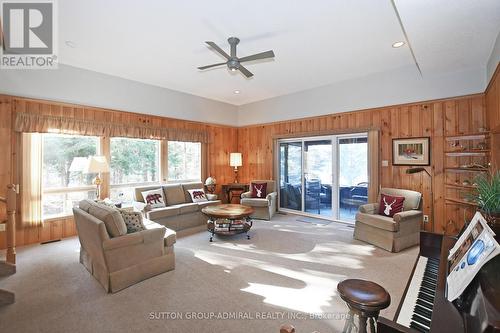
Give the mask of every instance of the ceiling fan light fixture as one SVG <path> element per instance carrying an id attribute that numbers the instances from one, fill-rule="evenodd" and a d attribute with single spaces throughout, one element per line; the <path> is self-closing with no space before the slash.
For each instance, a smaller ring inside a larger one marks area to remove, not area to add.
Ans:
<path id="1" fill-rule="evenodd" d="M 240 94 L 240 90 L 234 90 L 234 94 Z"/>
<path id="2" fill-rule="evenodd" d="M 237 55 L 236 47 L 240 40 L 235 37 L 230 37 L 228 41 L 230 45 L 230 55 L 225 52 L 225 51 L 212 41 L 206 41 L 205 43 L 212 49 L 220 55 L 224 57 L 227 61 L 225 62 L 203 66 L 198 67 L 199 70 L 203 70 L 223 65 L 225 64 L 230 71 L 234 72 L 238 70 L 247 78 L 250 78 L 254 75 L 240 63 L 249 61 L 253 61 L 257 60 L 264 59 L 274 58 L 274 53 L 272 50 L 251 55 L 239 58 Z"/>
<path id="3" fill-rule="evenodd" d="M 394 48 L 399 48 L 405 45 L 406 43 L 403 41 L 398 41 L 392 44 L 393 49 Z"/>

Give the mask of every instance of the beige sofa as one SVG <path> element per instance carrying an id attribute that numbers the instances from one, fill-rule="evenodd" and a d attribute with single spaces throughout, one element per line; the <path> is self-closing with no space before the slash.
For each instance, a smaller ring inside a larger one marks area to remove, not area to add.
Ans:
<path id="1" fill-rule="evenodd" d="M 276 211 L 277 207 L 277 200 L 276 185 L 275 181 L 271 180 L 255 180 L 250 183 L 267 183 L 267 194 L 266 198 L 252 198 L 252 187 L 250 184 L 250 190 L 241 194 L 241 199 L 240 203 L 243 205 L 253 207 L 255 212 L 249 217 L 256 219 L 270 220 L 274 215 Z"/>
<path id="2" fill-rule="evenodd" d="M 80 261 L 108 292 L 115 292 L 158 274 L 175 269 L 174 245 L 177 233 L 151 221 L 145 220 L 143 222 L 147 230 L 127 234 L 127 228 L 119 211 L 111 207 L 107 207 L 90 200 L 83 200 L 73 210 L 77 230 L 81 246 L 80 253 Z"/>
<path id="3" fill-rule="evenodd" d="M 216 205 L 222 202 L 211 197 L 212 200 L 205 202 L 193 203 L 188 190 L 204 188 L 202 183 L 186 183 L 181 184 L 156 185 L 141 187 L 136 187 L 134 191 L 134 200 L 144 205 L 144 199 L 141 192 L 162 188 L 164 193 L 166 203 L 166 207 L 156 208 L 151 209 L 147 207 L 144 209 L 144 213 L 147 218 L 168 228 L 178 231 L 207 224 L 207 218 L 201 211 L 202 208 L 209 205 Z"/>
<path id="4" fill-rule="evenodd" d="M 407 190 L 388 188 L 382 188 L 381 193 L 388 195 L 405 197 L 403 212 L 394 214 L 393 218 L 380 215 L 378 213 L 380 201 L 380 194 L 377 203 L 366 204 L 359 207 L 359 211 L 356 215 L 354 238 L 377 246 L 391 252 L 398 252 L 406 248 L 419 244 L 420 236 L 420 232 L 423 215 L 421 210 L 422 204 L 422 195 L 418 192 Z"/>

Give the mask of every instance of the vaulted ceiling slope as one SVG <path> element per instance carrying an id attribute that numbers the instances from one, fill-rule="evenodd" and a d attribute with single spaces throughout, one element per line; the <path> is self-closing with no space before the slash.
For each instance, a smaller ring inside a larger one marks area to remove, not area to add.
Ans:
<path id="1" fill-rule="evenodd" d="M 288 0 L 224 1 L 220 0 L 158 1 L 86 0 L 86 1 L 59 1 L 60 33 L 60 61 L 66 64 L 238 105 L 244 104 L 377 73 L 396 70 L 414 63 L 407 46 L 397 49 L 390 47 L 396 41 L 405 40 L 390 0 L 324 0 L 308 1 Z M 500 0 L 395 0 L 396 4 L 424 76 L 443 74 L 485 65 L 500 27 Z M 223 48 L 228 48 L 227 39 L 230 35 L 239 37 L 238 54 L 243 56 L 274 49 L 276 60 L 246 65 L 256 76 L 247 80 L 239 72 L 230 73 L 225 67 L 201 72 L 195 67 L 222 61 L 221 57 L 207 47 L 203 41 L 213 41 Z M 75 48 L 67 47 L 64 42 L 69 40 L 75 43 Z M 240 95 L 233 94 L 234 90 L 241 90 Z"/>

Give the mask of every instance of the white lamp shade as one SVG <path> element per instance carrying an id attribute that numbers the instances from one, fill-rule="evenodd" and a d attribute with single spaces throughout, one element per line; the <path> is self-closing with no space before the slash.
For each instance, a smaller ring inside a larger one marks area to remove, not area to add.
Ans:
<path id="1" fill-rule="evenodd" d="M 230 153 L 230 166 L 235 167 L 243 166 L 242 165 L 242 154 L 240 153 Z"/>
<path id="2" fill-rule="evenodd" d="M 82 172 L 86 169 L 88 162 L 88 158 L 86 157 L 74 157 L 69 169 L 70 172 Z"/>
<path id="3" fill-rule="evenodd" d="M 215 185 L 216 183 L 216 179 L 212 177 L 208 177 L 205 182 L 205 185 L 209 186 L 210 185 Z"/>
<path id="4" fill-rule="evenodd" d="M 88 159 L 87 167 L 85 168 L 84 173 L 104 173 L 109 172 L 109 166 L 107 162 L 107 160 L 105 156 L 90 156 Z"/>

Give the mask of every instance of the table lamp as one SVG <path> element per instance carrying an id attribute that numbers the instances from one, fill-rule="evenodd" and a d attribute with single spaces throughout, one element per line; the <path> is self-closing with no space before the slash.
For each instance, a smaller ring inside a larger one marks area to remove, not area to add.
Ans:
<path id="1" fill-rule="evenodd" d="M 216 185 L 216 179 L 213 177 L 210 176 L 206 179 L 205 184 L 206 188 L 207 186 L 207 191 L 212 194 L 214 193 Z"/>
<path id="2" fill-rule="evenodd" d="M 235 178 L 234 179 L 234 183 L 238 183 L 238 167 L 242 166 L 242 154 L 240 153 L 230 153 L 230 166 L 233 167 L 234 167 Z"/>
<path id="3" fill-rule="evenodd" d="M 105 156 L 90 156 L 88 159 L 87 165 L 83 173 L 93 174 L 97 174 L 94 180 L 93 179 L 93 184 L 96 185 L 96 195 L 99 200 L 100 196 L 100 188 L 102 181 L 98 174 L 103 173 L 109 172 L 109 166 L 107 160 Z"/>

